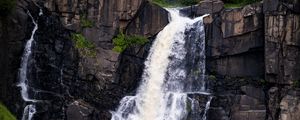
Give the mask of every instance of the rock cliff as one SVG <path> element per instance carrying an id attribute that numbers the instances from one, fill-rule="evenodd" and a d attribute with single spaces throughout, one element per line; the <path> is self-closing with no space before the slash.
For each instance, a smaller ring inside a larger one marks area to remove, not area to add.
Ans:
<path id="1" fill-rule="evenodd" d="M 33 52 L 29 69 L 30 87 L 39 92 L 34 95 L 35 99 L 44 100 L 36 104 L 38 110 L 33 119 L 107 120 L 111 119 L 109 111 L 114 109 L 123 96 L 133 94 L 139 83 L 145 60 L 155 35 L 168 23 L 168 14 L 166 10 L 146 0 L 21 0 L 17 0 L 17 5 L 11 13 L 0 17 L 0 79 L 0 99 L 20 120 L 24 108 L 28 103 L 23 102 L 18 86 L 18 71 L 25 43 L 29 39 L 34 26 L 27 12 L 31 12 L 39 27 L 35 36 L 35 42 L 32 48 Z M 300 63 L 299 57 L 300 33 L 300 0 L 268 0 L 238 8 L 224 8 L 223 2 L 219 0 L 204 0 L 197 5 L 183 8 L 180 13 L 193 17 L 209 13 L 210 15 L 204 19 L 206 35 L 207 72 L 210 90 L 213 96 L 208 115 L 208 120 L 300 120 L 299 111 Z M 149 42 L 144 45 L 137 45 L 127 48 L 123 53 L 118 53 L 112 50 L 114 46 L 112 40 L 121 31 L 128 35 L 140 35 L 148 38 Z M 80 33 L 95 46 L 95 56 L 89 56 L 83 55 L 71 38 L 74 33 Z M 190 95 L 204 104 L 207 96 Z M 91 26 L 84 25 L 84 21 L 89 21 Z M 44 14 L 39 16 L 40 9 Z"/>

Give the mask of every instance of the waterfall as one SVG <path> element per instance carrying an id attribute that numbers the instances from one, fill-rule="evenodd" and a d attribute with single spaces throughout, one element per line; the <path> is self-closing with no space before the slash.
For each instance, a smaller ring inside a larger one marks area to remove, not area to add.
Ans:
<path id="1" fill-rule="evenodd" d="M 135 96 L 127 96 L 122 99 L 118 108 L 116 111 L 112 111 L 112 120 L 182 120 L 187 119 L 189 106 L 187 104 L 189 101 L 188 94 L 191 93 L 206 92 L 205 81 L 204 77 L 205 71 L 205 37 L 203 24 L 202 20 L 204 16 L 199 17 L 192 19 L 180 15 L 179 10 L 175 9 L 168 9 L 170 15 L 169 19 L 170 23 L 158 34 L 150 50 L 150 52 L 145 62 L 145 67 L 142 78 L 141 84 Z"/>
<path id="2" fill-rule="evenodd" d="M 21 62 L 21 66 L 19 70 L 19 84 L 16 86 L 21 87 L 21 93 L 22 99 L 26 102 L 27 102 L 31 103 L 24 108 L 24 112 L 23 115 L 22 120 L 31 120 L 33 116 L 36 112 L 36 109 L 34 103 L 39 101 L 29 97 L 29 91 L 34 91 L 29 89 L 33 89 L 29 86 L 30 81 L 28 80 L 27 75 L 28 70 L 27 70 L 29 66 L 28 65 L 32 52 L 32 45 L 34 41 L 34 35 L 38 28 L 38 25 L 29 11 L 27 13 L 30 18 L 32 19 L 32 23 L 34 24 L 34 28 L 32 31 L 31 37 L 30 38 L 26 43 L 24 51 Z M 42 15 L 42 12 L 40 11 L 39 15 Z"/>

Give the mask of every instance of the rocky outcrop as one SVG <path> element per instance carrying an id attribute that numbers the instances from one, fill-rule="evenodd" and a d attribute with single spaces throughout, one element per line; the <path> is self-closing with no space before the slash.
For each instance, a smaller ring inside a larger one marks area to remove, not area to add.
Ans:
<path id="1" fill-rule="evenodd" d="M 206 14 L 211 14 L 219 12 L 224 9 L 224 3 L 220 0 L 203 0 L 199 2 L 199 4 L 187 7 L 184 8 L 180 10 L 181 13 L 190 17 L 200 16 Z"/>
<path id="2" fill-rule="evenodd" d="M 227 9 L 214 13 L 204 19 L 205 29 L 206 29 L 207 53 L 207 70 L 210 75 L 209 79 L 211 88 L 214 95 L 208 115 L 209 119 L 216 120 L 255 120 L 264 120 L 266 115 L 265 95 L 262 83 L 261 84 L 264 74 L 264 28 L 262 4 L 260 3 L 256 3 L 241 8 Z"/>
<path id="3" fill-rule="evenodd" d="M 35 92 L 34 99 L 43 100 L 43 102 L 35 103 L 38 112 L 34 115 L 34 119 L 72 119 L 77 116 L 77 119 L 101 119 L 106 120 L 110 119 L 110 115 L 109 111 L 114 109 L 118 104 L 119 100 L 124 96 L 135 90 L 144 65 L 143 62 L 148 52 L 151 41 L 144 46 L 133 46 L 121 54 L 113 51 L 112 38 L 117 34 L 120 29 L 125 31 L 129 34 L 138 34 L 147 37 L 151 40 L 168 22 L 168 16 L 166 11 L 162 8 L 143 0 L 108 0 L 83 1 L 75 0 L 68 1 L 62 0 L 48 0 L 44 1 L 18 1 L 17 10 L 6 18 L 7 20 L 1 19 L 1 47 L 1 56 L 8 53 L 8 57 L 1 57 L 1 81 L 8 81 L 6 82 L 0 82 L 1 90 L 1 99 L 20 119 L 25 105 L 20 97 L 19 89 L 16 89 L 18 69 L 20 65 L 20 60 L 25 43 L 30 36 L 33 28 L 32 22 L 26 13 L 27 9 L 38 23 L 39 28 L 34 36 L 35 40 L 35 44 L 32 48 L 33 52 L 29 65 L 29 72 L 30 86 Z M 74 43 L 71 39 L 71 34 L 75 32 L 81 33 L 91 42 L 95 45 L 96 56 L 85 56 L 75 47 Z M 87 27 L 83 26 L 82 20 L 92 21 L 92 27 Z M 38 16 L 41 9 L 44 15 Z M 136 32 L 130 32 L 136 29 L 140 29 Z M 19 33 L 17 37 L 12 33 Z M 145 16 L 148 16 L 146 20 Z"/>
<path id="4" fill-rule="evenodd" d="M 276 0 L 276 1 L 264 9 L 265 15 L 265 44 L 266 64 L 265 69 L 266 67 L 266 78 L 269 82 L 281 84 L 292 84 L 300 80 L 300 60 L 299 62 L 300 56 L 299 50 L 300 42 L 300 30 L 298 29 L 300 26 L 299 21 L 300 23 L 300 15 L 295 13 L 299 7 L 299 1 L 295 3 L 280 3 Z"/>
<path id="5" fill-rule="evenodd" d="M 113 110 L 124 95 L 133 94 L 139 83 L 144 66 L 144 62 L 148 54 L 152 41 L 157 33 L 168 23 L 168 14 L 166 10 L 145 0 L 49 0 L 39 1 L 29 0 L 25 1 L 19 0 L 14 11 L 7 16 L 0 19 L 0 80 L 0 100 L 15 114 L 20 118 L 26 103 L 21 98 L 19 90 L 16 86 L 18 82 L 18 71 L 24 46 L 31 34 L 34 25 L 27 14 L 28 10 L 38 23 L 39 27 L 34 37 L 36 41 L 33 47 L 33 53 L 29 68 L 30 87 L 37 91 L 34 95 L 35 99 L 44 100 L 36 104 L 38 111 L 33 118 L 38 119 L 55 119 L 106 120 L 110 119 L 109 110 Z M 300 11 L 300 0 L 264 0 L 264 4 L 258 3 L 239 8 L 231 9 L 224 8 L 221 0 L 204 0 L 197 5 L 184 8 L 180 11 L 187 16 L 194 17 L 209 13 L 210 15 L 204 19 L 206 33 L 207 71 L 212 99 L 210 108 L 207 113 L 209 120 L 230 120 L 299 120 L 299 95 L 300 65 L 299 59 Z M 141 35 L 149 38 L 149 42 L 142 46 L 137 45 L 129 48 L 120 54 L 110 50 L 113 48 L 112 39 L 120 30 L 129 35 Z M 85 56 L 76 48 L 70 36 L 74 32 L 83 34 L 87 39 L 95 45 L 96 56 Z M 210 96 L 204 95 L 191 94 L 190 97 L 198 101 L 202 116 L 206 102 Z M 91 21 L 92 26 L 85 27 L 83 21 Z M 41 8 L 44 14 L 38 17 Z M 188 113 L 192 116 L 200 116 L 193 113 Z"/>
<path id="6" fill-rule="evenodd" d="M 299 92 L 293 92 L 292 94 L 288 94 L 285 96 L 283 98 L 280 103 L 280 111 L 281 109 L 280 113 L 279 120 L 299 120 L 300 118 L 299 112 L 300 108 L 298 107 L 300 107 L 299 102 L 299 97 L 297 97 L 299 94 Z"/>
<path id="7" fill-rule="evenodd" d="M 163 9 L 159 6 L 149 2 L 146 2 L 141 8 L 141 9 L 134 20 L 130 22 L 126 29 L 127 34 L 131 35 L 135 34 L 142 35 L 148 37 L 150 37 L 156 34 L 163 29 L 163 28 L 168 22 L 168 12 L 165 10 L 161 10 Z"/>
<path id="8" fill-rule="evenodd" d="M 26 6 L 28 4 L 20 2 L 20 3 L 16 5 L 14 10 L 5 16 L 0 16 L 0 59 L 0 101 L 7 106 L 10 111 L 14 113 L 20 113 L 23 111 L 22 104 L 22 99 L 19 90 L 16 85 L 18 84 L 18 69 L 20 66 L 20 62 L 23 50 L 23 46 L 26 41 L 29 37 L 30 31 L 28 30 L 33 28 L 28 23 L 30 20 L 27 15 L 27 11 L 22 8 L 22 6 Z"/>
<path id="9" fill-rule="evenodd" d="M 253 4 L 255 5 L 250 5 L 243 8 L 231 9 L 227 9 L 218 14 L 213 14 L 210 16 L 214 18 L 206 18 L 206 31 L 207 46 L 208 66 L 208 71 L 222 75 L 226 75 L 239 77 L 254 76 L 261 76 L 264 74 L 263 67 L 264 60 L 263 47 L 264 43 L 263 34 L 263 16 L 261 6 L 261 4 Z"/>
<path id="10" fill-rule="evenodd" d="M 298 29 L 300 25 L 299 13 L 300 1 L 296 0 L 292 1 L 285 1 L 275 0 L 271 2 L 267 0 L 264 2 L 265 26 L 265 66 L 265 80 L 275 85 L 268 90 L 269 95 L 268 104 L 268 120 L 276 120 L 274 119 L 289 120 L 298 119 L 296 113 L 295 108 L 297 107 L 297 103 L 293 105 L 295 106 L 289 109 L 286 107 L 289 106 L 299 98 L 297 94 L 289 94 L 292 93 L 297 93 L 298 90 L 294 88 L 299 87 L 300 74 L 299 53 L 299 49 L 300 37 L 299 39 L 300 30 Z M 290 112 L 293 111 L 293 113 Z"/>

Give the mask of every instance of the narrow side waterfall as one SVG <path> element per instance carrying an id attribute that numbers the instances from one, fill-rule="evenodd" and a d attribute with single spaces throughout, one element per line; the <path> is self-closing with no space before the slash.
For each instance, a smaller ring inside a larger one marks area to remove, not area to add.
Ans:
<path id="1" fill-rule="evenodd" d="M 26 43 L 24 51 L 21 62 L 21 66 L 19 72 L 19 84 L 16 86 L 21 87 L 21 95 L 23 99 L 25 102 L 29 102 L 30 104 L 27 105 L 24 109 L 22 120 L 31 120 L 33 116 L 36 112 L 36 109 L 34 103 L 39 101 L 30 97 L 30 91 L 34 91 L 29 85 L 30 82 L 28 78 L 27 79 L 28 65 L 29 61 L 31 58 L 32 50 L 32 45 L 34 41 L 34 35 L 38 28 L 38 25 L 34 19 L 29 11 L 27 13 L 30 18 L 32 19 L 32 23 L 34 24 L 34 28 L 32 31 L 31 37 L 30 38 Z M 43 15 L 41 11 L 39 15 Z"/>
<path id="2" fill-rule="evenodd" d="M 191 110 L 190 99 L 188 98 L 188 94 L 193 93 L 206 93 L 205 76 L 205 38 L 203 22 L 202 20 L 204 16 L 192 19 L 186 17 L 180 16 L 179 10 L 173 9 L 169 9 L 170 18 L 170 23 L 158 34 L 152 46 L 149 54 L 145 63 L 145 68 L 143 73 L 141 85 L 139 87 L 135 96 L 127 96 L 122 99 L 117 110 L 112 112 L 112 120 L 183 120 L 187 119 L 189 110 Z M 201 120 L 203 117 L 198 117 L 190 120 Z"/>

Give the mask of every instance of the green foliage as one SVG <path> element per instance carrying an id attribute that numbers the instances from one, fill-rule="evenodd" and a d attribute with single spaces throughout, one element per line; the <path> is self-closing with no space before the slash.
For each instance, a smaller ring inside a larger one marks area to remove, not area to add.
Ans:
<path id="1" fill-rule="evenodd" d="M 87 19 L 86 15 L 81 15 L 80 20 L 80 24 L 82 28 L 89 28 L 93 27 L 94 24 L 91 20 Z"/>
<path id="2" fill-rule="evenodd" d="M 11 114 L 9 110 L 1 103 L 0 104 L 0 120 L 16 120 L 15 116 Z"/>
<path id="3" fill-rule="evenodd" d="M 73 42 L 74 40 L 75 46 L 79 51 L 81 55 L 92 57 L 95 57 L 96 55 L 95 45 L 91 42 L 86 39 L 82 34 L 76 33 L 75 33 L 71 34 L 71 35 Z"/>
<path id="4" fill-rule="evenodd" d="M 294 88 L 299 88 L 300 86 L 300 80 L 293 80 L 292 83 L 293 81 L 292 86 Z"/>
<path id="5" fill-rule="evenodd" d="M 215 81 L 217 80 L 216 76 L 212 75 L 209 75 L 208 78 L 208 80 Z"/>
<path id="6" fill-rule="evenodd" d="M 163 7 L 172 7 L 183 6 L 187 6 L 194 5 L 198 3 L 200 3 L 198 2 L 202 0 L 152 0 L 152 2 L 159 5 Z"/>
<path id="7" fill-rule="evenodd" d="M 225 8 L 236 8 L 244 6 L 248 4 L 250 4 L 261 1 L 262 0 L 224 0 L 225 6 L 224 4 Z"/>
<path id="8" fill-rule="evenodd" d="M 16 4 L 16 0 L 0 0 L 0 15 L 3 16 L 8 15 L 12 10 L 15 6 Z"/>
<path id="9" fill-rule="evenodd" d="M 114 47 L 113 50 L 117 52 L 122 52 L 127 48 L 134 45 L 144 45 L 147 41 L 148 43 L 148 39 L 142 36 L 136 35 L 131 36 L 127 36 L 122 32 L 120 32 L 113 40 Z"/>

